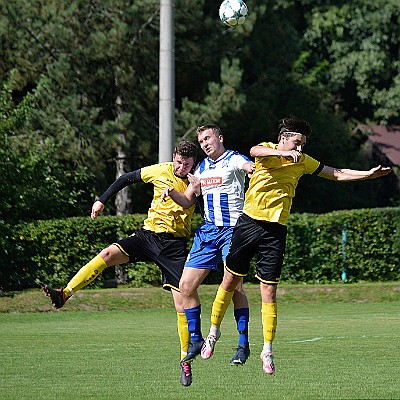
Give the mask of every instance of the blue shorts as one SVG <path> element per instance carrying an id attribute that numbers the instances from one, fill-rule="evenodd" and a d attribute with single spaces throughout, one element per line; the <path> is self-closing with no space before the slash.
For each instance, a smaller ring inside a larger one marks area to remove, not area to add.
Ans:
<path id="1" fill-rule="evenodd" d="M 218 269 L 218 263 L 226 259 L 229 249 L 234 227 L 219 227 L 212 224 L 205 223 L 197 228 L 196 232 L 195 232 L 193 244 L 186 261 L 185 267 L 198 268 L 216 270 Z"/>

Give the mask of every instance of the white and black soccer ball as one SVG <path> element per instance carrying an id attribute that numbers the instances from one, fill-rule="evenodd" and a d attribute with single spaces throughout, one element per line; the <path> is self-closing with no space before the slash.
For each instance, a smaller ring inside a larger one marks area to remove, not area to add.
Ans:
<path id="1" fill-rule="evenodd" d="M 228 26 L 233 27 L 240 25 L 244 23 L 248 13 L 248 8 L 246 4 L 243 0 L 224 0 L 221 4 L 219 10 L 219 16 L 221 21 Z"/>

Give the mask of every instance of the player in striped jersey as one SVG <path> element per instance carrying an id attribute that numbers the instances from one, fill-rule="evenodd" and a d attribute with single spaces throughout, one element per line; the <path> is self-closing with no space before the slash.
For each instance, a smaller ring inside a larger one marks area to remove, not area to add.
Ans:
<path id="1" fill-rule="evenodd" d="M 180 206 L 189 207 L 195 203 L 196 197 L 202 195 L 205 222 L 196 230 L 193 244 L 186 262 L 180 283 L 180 288 L 191 339 L 187 355 L 181 362 L 190 363 L 201 352 L 202 358 L 207 359 L 211 357 L 216 342 L 220 336 L 219 322 L 212 315 L 210 333 L 204 341 L 200 325 L 201 306 L 197 289 L 212 269 L 216 271 L 219 261 L 225 261 L 229 248 L 234 226 L 242 212 L 244 197 L 244 188 L 246 175 L 252 173 L 254 165 L 250 159 L 234 151 L 224 149 L 224 139 L 221 129 L 215 125 L 206 125 L 196 129 L 200 146 L 207 156 L 196 168 L 193 175 L 188 174 L 190 184 L 184 193 L 180 193 L 170 188 L 165 190 L 164 197 L 171 196 Z M 233 294 L 234 313 L 239 333 L 239 341 L 237 351 L 231 361 L 232 365 L 244 364 L 249 356 L 248 330 L 249 310 L 246 296 L 240 283 Z"/>

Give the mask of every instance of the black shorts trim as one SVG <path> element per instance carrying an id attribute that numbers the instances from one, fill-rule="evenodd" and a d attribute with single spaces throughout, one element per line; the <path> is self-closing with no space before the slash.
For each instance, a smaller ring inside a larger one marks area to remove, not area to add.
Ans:
<path id="1" fill-rule="evenodd" d="M 248 275 L 248 273 L 244 274 L 240 274 L 230 269 L 225 265 L 225 269 L 230 273 L 233 275 L 241 277 L 244 277 Z"/>
<path id="2" fill-rule="evenodd" d="M 269 281 L 261 279 L 257 274 L 255 275 L 256 279 L 258 279 L 261 283 L 268 284 L 276 284 L 276 286 L 279 282 L 279 277 L 278 280 Z"/>
<path id="3" fill-rule="evenodd" d="M 163 286 L 162 286 L 164 290 L 169 290 L 167 291 L 174 290 L 178 292 L 180 292 L 180 291 L 179 287 L 177 287 L 173 285 L 167 284 L 163 284 Z"/>
<path id="4" fill-rule="evenodd" d="M 117 246 L 122 253 L 129 257 L 129 254 L 123 249 L 119 243 L 116 242 L 111 244 Z"/>

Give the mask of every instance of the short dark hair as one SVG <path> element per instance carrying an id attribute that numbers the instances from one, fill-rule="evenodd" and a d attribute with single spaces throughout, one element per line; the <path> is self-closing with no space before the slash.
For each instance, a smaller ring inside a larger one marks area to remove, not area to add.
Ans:
<path id="1" fill-rule="evenodd" d="M 185 140 L 183 140 L 177 144 L 174 150 L 174 156 L 176 155 L 180 155 L 181 157 L 188 158 L 193 158 L 195 162 L 195 164 L 198 156 L 198 149 L 197 145 L 192 142 Z"/>
<path id="2" fill-rule="evenodd" d="M 307 138 L 311 136 L 312 130 L 310 124 L 306 121 L 291 115 L 282 119 L 279 124 L 279 128 L 278 141 L 282 135 L 290 135 L 296 133 L 302 134 L 307 137 Z"/>
<path id="3" fill-rule="evenodd" d="M 214 124 L 206 124 L 208 125 L 198 126 L 196 130 L 197 134 L 199 134 L 205 131 L 206 130 L 212 130 L 215 135 L 217 136 L 222 135 L 223 137 L 223 133 L 221 129 L 221 128 Z"/>

